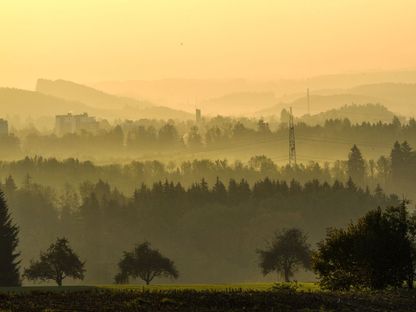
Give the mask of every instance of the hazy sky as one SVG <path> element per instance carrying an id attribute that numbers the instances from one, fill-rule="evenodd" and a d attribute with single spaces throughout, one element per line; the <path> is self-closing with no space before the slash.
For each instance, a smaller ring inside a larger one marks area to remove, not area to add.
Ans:
<path id="1" fill-rule="evenodd" d="M 192 0 L 0 0 L 0 85 L 33 88 L 36 78 L 62 78 L 82 82 L 90 82 L 107 80 L 152 79 L 180 77 L 189 78 L 222 78 L 239 77 L 257 79 L 291 78 L 341 72 L 416 67 L 416 0 Z"/>

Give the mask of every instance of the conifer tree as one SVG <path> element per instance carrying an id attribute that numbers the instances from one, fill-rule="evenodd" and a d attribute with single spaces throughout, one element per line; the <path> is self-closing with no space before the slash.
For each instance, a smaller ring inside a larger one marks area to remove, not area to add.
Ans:
<path id="1" fill-rule="evenodd" d="M 224 184 L 223 184 L 219 178 L 217 176 L 215 185 L 214 185 L 212 190 L 214 199 L 219 202 L 221 203 L 225 203 L 227 198 L 227 191 Z"/>
<path id="2" fill-rule="evenodd" d="M 364 184 L 365 170 L 365 163 L 362 155 L 360 150 L 359 149 L 355 144 L 351 149 L 348 159 L 347 166 L 347 172 L 349 176 L 357 185 L 361 186 Z"/>
<path id="3" fill-rule="evenodd" d="M 19 231 L 17 226 L 13 224 L 8 209 L 4 194 L 0 190 L 0 286 L 7 287 L 20 286 L 19 263 L 18 259 L 20 255 L 16 250 L 18 243 L 18 235 Z"/>

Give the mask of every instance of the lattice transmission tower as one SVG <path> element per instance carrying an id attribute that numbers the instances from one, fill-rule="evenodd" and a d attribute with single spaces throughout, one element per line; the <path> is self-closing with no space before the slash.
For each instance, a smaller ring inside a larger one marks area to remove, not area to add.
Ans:
<path id="1" fill-rule="evenodd" d="M 296 150 L 295 135 L 294 120 L 292 111 L 292 107 L 290 107 L 289 124 L 289 164 L 290 166 L 295 165 L 296 165 Z"/>

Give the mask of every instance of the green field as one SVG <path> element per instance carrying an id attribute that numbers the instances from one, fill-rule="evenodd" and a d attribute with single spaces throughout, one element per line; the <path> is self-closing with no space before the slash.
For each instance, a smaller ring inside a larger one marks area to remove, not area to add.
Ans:
<path id="1" fill-rule="evenodd" d="M 337 292 L 321 291 L 314 283 L 301 283 L 296 291 L 283 285 L 273 288 L 271 284 L 262 284 L 177 285 L 156 285 L 152 286 L 132 285 L 121 286 L 109 285 L 87 286 L 5 288 L 0 289 L 0 312 L 46 312 L 84 312 L 89 311 L 113 312 L 168 312 L 172 311 L 191 312 L 263 312 L 267 311 L 280 312 L 296 311 L 301 312 L 333 312 L 337 311 L 352 312 L 370 311 L 375 312 L 395 311 L 411 312 L 415 311 L 416 292 L 405 289 L 375 292 L 366 291 L 356 292 Z"/>
<path id="2" fill-rule="evenodd" d="M 146 286 L 144 285 L 102 285 L 96 287 L 104 288 L 108 288 L 118 290 L 124 290 L 128 289 L 133 290 L 186 290 L 207 291 L 212 290 L 218 291 L 233 290 L 243 290 L 266 291 L 270 291 L 276 283 L 240 283 L 238 284 L 164 284 L 158 285 L 158 284 Z M 315 283 L 297 283 L 298 289 L 300 291 L 315 291 L 319 290 L 319 285 Z M 277 284 L 283 285 L 286 283 L 278 283 Z"/>
<path id="3" fill-rule="evenodd" d="M 139 284 L 117 285 L 113 284 L 103 285 L 75 286 L 64 286 L 60 287 L 54 286 L 29 286 L 5 288 L 6 287 L 0 287 L 0 292 L 4 293 L 11 292 L 17 293 L 38 291 L 43 292 L 72 292 L 85 291 L 97 289 L 101 289 L 118 290 L 122 291 L 126 290 L 149 291 L 180 290 L 211 291 L 241 290 L 270 291 L 274 285 L 285 285 L 285 283 L 241 283 L 237 284 L 165 284 L 143 285 Z M 317 291 L 320 289 L 318 284 L 309 282 L 301 282 L 296 284 L 298 288 L 298 291 Z"/>

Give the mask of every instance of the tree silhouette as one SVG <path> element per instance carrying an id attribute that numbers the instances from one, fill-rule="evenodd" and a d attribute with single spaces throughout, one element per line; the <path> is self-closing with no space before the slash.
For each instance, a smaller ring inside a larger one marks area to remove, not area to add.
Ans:
<path id="1" fill-rule="evenodd" d="M 270 135 L 271 133 L 269 126 L 270 125 L 263 120 L 264 119 L 259 119 L 257 126 L 258 133 L 262 135 Z"/>
<path id="2" fill-rule="evenodd" d="M 274 271 L 280 273 L 284 276 L 285 282 L 289 282 L 294 273 L 301 267 L 308 269 L 310 268 L 310 256 L 311 252 L 308 244 L 306 235 L 300 230 L 295 228 L 290 229 L 286 229 L 276 234 L 274 239 L 269 247 L 265 250 L 257 250 L 260 257 L 260 261 L 259 265 L 261 268 L 264 275 L 266 275 Z"/>
<path id="3" fill-rule="evenodd" d="M 217 176 L 216 181 L 212 189 L 213 196 L 212 197 L 216 200 L 221 203 L 225 203 L 227 199 L 227 191 L 225 185 L 221 182 L 219 178 Z"/>
<path id="4" fill-rule="evenodd" d="M 40 280 L 44 281 L 49 280 L 54 280 L 58 286 L 62 286 L 63 280 L 68 277 L 70 278 L 83 280 L 84 276 L 84 267 L 85 263 L 81 261 L 71 248 L 67 239 L 63 238 L 58 238 L 56 242 L 50 245 L 50 246 L 46 252 L 42 252 L 38 261 L 31 261 L 29 268 L 25 269 L 24 276 L 25 277 L 30 280 Z"/>
<path id="5" fill-rule="evenodd" d="M 19 265 L 18 257 L 21 255 L 16 250 L 18 243 L 18 235 L 19 231 L 16 225 L 13 224 L 10 216 L 5 198 L 3 192 L 0 190 L 0 286 L 20 286 Z"/>
<path id="6" fill-rule="evenodd" d="M 158 136 L 158 141 L 160 145 L 161 143 L 161 147 L 170 147 L 174 146 L 178 144 L 179 136 L 178 132 L 175 126 L 171 123 L 167 123 L 159 129 Z"/>
<path id="7" fill-rule="evenodd" d="M 392 182 L 396 187 L 396 189 L 401 191 L 410 189 L 413 187 L 415 179 L 415 172 L 413 168 L 415 168 L 416 160 L 415 154 L 409 144 L 405 141 L 400 144 L 400 143 L 396 141 L 390 155 L 391 159 L 391 168 Z"/>
<path id="8" fill-rule="evenodd" d="M 119 263 L 120 272 L 116 275 L 115 280 L 118 283 L 127 283 L 129 278 L 130 277 L 142 279 L 148 286 L 154 278 L 163 276 L 166 277 L 178 278 L 179 274 L 173 262 L 169 259 L 161 255 L 161 254 L 158 250 L 152 249 L 150 243 L 144 241 L 144 243 L 137 245 L 132 252 L 124 252 L 123 258 Z"/>
<path id="9" fill-rule="evenodd" d="M 197 149 L 201 147 L 202 145 L 202 138 L 200 134 L 199 135 L 199 131 L 198 127 L 194 126 L 192 127 L 191 127 L 189 132 L 188 135 L 188 144 L 190 148 Z"/>
<path id="10" fill-rule="evenodd" d="M 383 289 L 387 287 L 401 287 L 406 281 L 409 288 L 413 287 L 416 260 L 415 247 L 415 221 L 406 210 L 406 200 L 399 207 L 392 207 L 385 210 L 377 209 L 369 212 L 355 223 L 350 225 L 345 229 L 328 229 L 327 238 L 319 243 L 317 252 L 313 255 L 313 263 L 314 269 L 319 276 L 322 287 L 333 290 L 347 290 L 353 287 L 358 288 Z"/>
<path id="11" fill-rule="evenodd" d="M 362 186 L 364 182 L 365 172 L 365 163 L 362 155 L 360 150 L 359 149 L 355 144 L 351 149 L 350 153 L 349 154 L 347 165 L 347 172 L 349 176 L 357 185 Z"/>
<path id="12" fill-rule="evenodd" d="M 8 198 L 16 191 L 17 187 L 15 182 L 12 176 L 10 175 L 6 178 L 4 186 L 4 190 Z"/>

